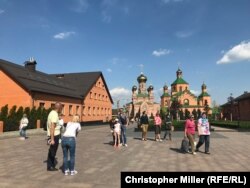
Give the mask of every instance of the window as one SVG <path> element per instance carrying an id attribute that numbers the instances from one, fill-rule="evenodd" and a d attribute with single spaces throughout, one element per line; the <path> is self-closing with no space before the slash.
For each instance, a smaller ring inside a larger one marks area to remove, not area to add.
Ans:
<path id="1" fill-rule="evenodd" d="M 51 103 L 51 108 L 54 109 L 55 105 L 55 103 Z"/>
<path id="2" fill-rule="evenodd" d="M 208 105 L 208 101 L 206 99 L 205 101 L 205 105 Z"/>
<path id="3" fill-rule="evenodd" d="M 101 100 L 101 94 L 99 94 L 99 98 L 97 99 Z"/>
<path id="4" fill-rule="evenodd" d="M 92 99 L 93 95 L 92 97 L 92 92 L 90 92 L 90 99 Z"/>
<path id="5" fill-rule="evenodd" d="M 85 106 L 82 106 L 82 110 L 83 108 L 82 113 L 84 116 L 85 114 Z"/>
<path id="6" fill-rule="evenodd" d="M 99 80 L 98 85 L 100 88 L 101 86 L 101 82 Z"/>
<path id="7" fill-rule="evenodd" d="M 106 101 L 108 101 L 108 97 L 106 95 Z"/>
<path id="8" fill-rule="evenodd" d="M 179 89 L 179 91 L 182 91 L 182 86 L 180 86 Z"/>
<path id="9" fill-rule="evenodd" d="M 44 102 L 40 102 L 39 105 L 39 107 L 44 108 L 45 107 L 45 103 Z"/>
<path id="10" fill-rule="evenodd" d="M 69 105 L 69 115 L 73 115 L 72 109 L 72 105 Z"/>
<path id="11" fill-rule="evenodd" d="M 63 103 L 62 105 L 62 109 L 61 113 L 64 114 L 65 112 L 65 107 L 64 109 L 65 105 Z"/>
<path id="12" fill-rule="evenodd" d="M 96 112 L 95 111 L 95 107 L 93 107 L 93 113 L 94 117 Z"/>
<path id="13" fill-rule="evenodd" d="M 105 100 L 104 95 L 102 95 L 102 100 Z"/>
<path id="14" fill-rule="evenodd" d="M 91 107 L 88 107 L 88 115 L 91 115 Z"/>
<path id="15" fill-rule="evenodd" d="M 189 100 L 187 99 L 184 100 L 184 105 L 189 105 Z"/>
<path id="16" fill-rule="evenodd" d="M 94 99 L 97 99 L 97 95 L 98 94 L 94 93 Z"/>
<path id="17" fill-rule="evenodd" d="M 79 114 L 79 106 L 76 106 L 76 114 Z"/>
<path id="18" fill-rule="evenodd" d="M 101 115 L 100 114 L 100 108 L 98 106 L 97 111 L 97 116 Z"/>

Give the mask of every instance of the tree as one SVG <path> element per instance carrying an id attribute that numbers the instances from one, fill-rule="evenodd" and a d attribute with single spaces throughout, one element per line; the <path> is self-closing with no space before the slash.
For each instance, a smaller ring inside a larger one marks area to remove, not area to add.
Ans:
<path id="1" fill-rule="evenodd" d="M 198 108 L 197 113 L 198 117 L 196 118 L 200 118 L 201 116 L 201 110 L 199 109 Z"/>
<path id="2" fill-rule="evenodd" d="M 177 98 L 173 98 L 173 99 L 172 103 L 170 107 L 170 111 L 172 115 L 174 118 L 174 119 L 178 119 L 178 113 L 177 113 L 181 107 L 181 105 Z"/>
<path id="3" fill-rule="evenodd" d="M 194 117 L 194 119 L 197 119 L 198 118 L 197 114 L 197 110 L 195 109 L 193 109 L 192 113 Z"/>
<path id="4" fill-rule="evenodd" d="M 184 115 L 183 110 L 180 110 L 179 112 L 179 116 L 182 121 L 184 119 Z"/>
<path id="5" fill-rule="evenodd" d="M 190 114 L 190 113 L 186 108 L 185 110 L 185 119 L 188 119 Z"/>
<path id="6" fill-rule="evenodd" d="M 231 94 L 230 92 L 230 96 L 228 98 L 228 102 L 230 105 L 230 118 L 232 122 L 232 118 L 233 114 L 232 115 L 233 111 L 234 99 L 232 92 Z"/>
<path id="7" fill-rule="evenodd" d="M 6 105 L 1 108 L 0 119 L 1 121 L 5 121 L 7 119 L 8 113 L 8 105 Z"/>
<path id="8" fill-rule="evenodd" d="M 210 110 L 211 109 L 208 104 L 205 104 L 204 109 L 205 112 L 207 117 L 208 117 L 208 113 Z"/>

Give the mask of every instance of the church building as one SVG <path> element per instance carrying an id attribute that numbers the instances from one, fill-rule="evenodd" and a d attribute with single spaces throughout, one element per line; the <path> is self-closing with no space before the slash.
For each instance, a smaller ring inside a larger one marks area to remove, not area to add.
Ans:
<path id="1" fill-rule="evenodd" d="M 176 73 L 177 78 L 176 79 L 171 85 L 171 91 L 168 90 L 168 86 L 164 84 L 163 90 L 163 94 L 161 97 L 161 108 L 166 108 L 170 110 L 172 106 L 173 108 L 173 102 L 177 102 L 179 106 L 179 110 L 180 114 L 185 114 L 185 112 L 191 114 L 195 114 L 199 111 L 201 113 L 205 111 L 205 108 L 211 107 L 211 98 L 209 94 L 207 92 L 207 86 L 203 83 L 201 87 L 201 94 L 198 96 L 194 95 L 190 90 L 189 85 L 190 84 L 183 79 L 182 71 L 181 71 L 179 67 Z M 208 109 L 208 113 L 212 112 Z"/>
<path id="2" fill-rule="evenodd" d="M 146 84 L 147 80 L 147 78 L 142 72 L 138 77 L 137 79 L 138 83 L 138 88 L 134 85 L 132 88 L 132 102 L 127 104 L 126 107 L 129 117 L 133 118 L 135 117 L 139 117 L 142 113 L 144 110 L 149 115 L 147 116 L 155 115 L 157 111 L 160 111 L 160 104 L 153 101 L 156 99 L 154 99 L 153 86 L 151 85 L 147 88 Z"/>

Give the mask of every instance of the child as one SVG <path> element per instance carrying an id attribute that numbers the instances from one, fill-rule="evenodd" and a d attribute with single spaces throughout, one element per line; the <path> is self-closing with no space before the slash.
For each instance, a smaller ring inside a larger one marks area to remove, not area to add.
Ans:
<path id="1" fill-rule="evenodd" d="M 118 146 L 119 148 L 120 144 L 120 136 L 121 126 L 118 119 L 116 117 L 114 127 L 114 137 L 115 135 L 114 147 Z"/>

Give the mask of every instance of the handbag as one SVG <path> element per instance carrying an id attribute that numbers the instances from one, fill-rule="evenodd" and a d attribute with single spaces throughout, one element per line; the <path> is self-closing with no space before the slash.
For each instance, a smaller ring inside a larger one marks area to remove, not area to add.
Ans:
<path id="1" fill-rule="evenodd" d="M 188 139 L 186 138 L 184 138 L 181 143 L 181 151 L 184 153 L 188 153 L 189 143 Z"/>

